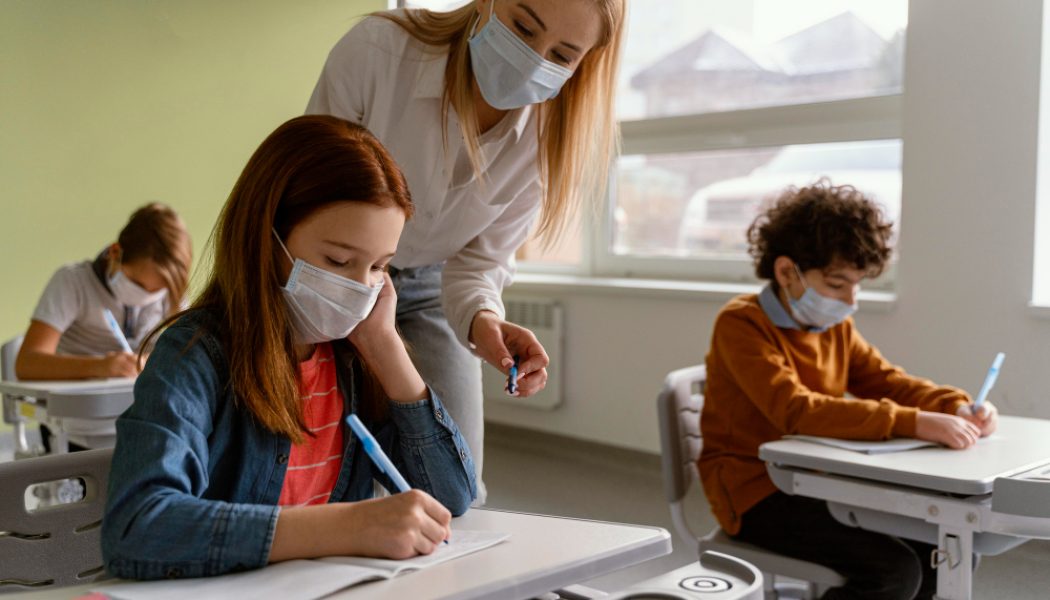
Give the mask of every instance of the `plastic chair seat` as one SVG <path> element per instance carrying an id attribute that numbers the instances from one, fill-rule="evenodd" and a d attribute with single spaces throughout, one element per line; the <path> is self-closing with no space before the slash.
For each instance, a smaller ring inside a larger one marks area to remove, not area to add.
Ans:
<path id="1" fill-rule="evenodd" d="M 719 552 L 736 557 L 752 564 L 764 573 L 771 573 L 810 582 L 826 588 L 837 587 L 845 584 L 846 580 L 835 571 L 822 565 L 780 555 L 761 548 L 733 539 L 720 528 L 717 527 L 700 540 L 700 549 Z"/>

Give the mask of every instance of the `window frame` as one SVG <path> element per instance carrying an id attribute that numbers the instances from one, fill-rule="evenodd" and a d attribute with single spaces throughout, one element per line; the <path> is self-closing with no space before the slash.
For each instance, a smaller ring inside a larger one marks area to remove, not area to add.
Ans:
<path id="1" fill-rule="evenodd" d="M 786 145 L 902 139 L 901 120 L 903 97 L 901 93 L 703 113 L 618 121 L 621 137 L 621 155 L 658 154 L 737 150 Z M 613 209 L 616 199 L 615 163 L 606 192 L 595 214 L 581 208 L 581 226 L 565 235 L 579 234 L 581 244 L 579 265 L 568 265 L 529 260 L 518 260 L 519 272 L 540 275 L 568 275 L 599 278 L 661 279 L 723 283 L 757 283 L 750 258 L 696 258 L 623 256 L 612 253 Z M 894 260 L 879 277 L 864 287 L 875 290 L 893 290 L 897 264 Z M 405 8 L 406 0 L 388 0 L 388 8 Z"/>
<path id="2" fill-rule="evenodd" d="M 902 93 L 830 101 L 628 121 L 621 121 L 622 155 L 643 155 L 748 149 L 795 144 L 872 141 L 901 138 Z M 612 211 L 616 197 L 615 185 L 611 185 L 595 233 L 590 236 L 591 274 L 598 277 L 661 278 L 724 282 L 756 282 L 751 261 L 746 258 L 694 258 L 623 256 L 612 253 Z M 895 265 L 890 265 L 886 272 L 867 287 L 889 289 L 895 274 Z"/>

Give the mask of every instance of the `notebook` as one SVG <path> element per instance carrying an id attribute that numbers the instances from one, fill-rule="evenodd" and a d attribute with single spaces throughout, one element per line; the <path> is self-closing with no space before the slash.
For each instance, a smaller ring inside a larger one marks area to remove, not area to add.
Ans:
<path id="1" fill-rule="evenodd" d="M 912 438 L 898 438 L 881 441 L 867 441 L 849 440 L 827 437 L 804 435 L 785 435 L 783 439 L 794 439 L 867 454 L 879 454 L 905 451 L 928 447 L 939 447 L 938 443 Z"/>
<path id="2" fill-rule="evenodd" d="M 201 600 L 239 598 L 250 598 L 254 600 L 314 600 L 362 582 L 386 579 L 425 568 L 488 548 L 507 539 L 509 534 L 496 532 L 456 530 L 447 545 L 441 544 L 432 554 L 404 560 L 390 560 L 356 557 L 327 557 L 322 559 L 286 561 L 255 570 L 213 577 L 172 580 L 120 582 L 91 589 L 115 600 Z"/>

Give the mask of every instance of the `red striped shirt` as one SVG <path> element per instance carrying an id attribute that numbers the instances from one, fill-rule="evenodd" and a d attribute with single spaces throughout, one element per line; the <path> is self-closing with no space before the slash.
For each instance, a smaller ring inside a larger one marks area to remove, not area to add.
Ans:
<path id="1" fill-rule="evenodd" d="M 327 503 L 339 475 L 343 450 L 343 437 L 341 423 L 343 408 L 343 399 L 337 385 L 334 357 L 330 342 L 318 345 L 311 358 L 299 364 L 300 377 L 299 390 L 304 407 L 305 423 L 315 437 L 307 436 L 302 444 L 292 444 L 287 471 L 278 504 L 284 506 L 319 504 Z"/>

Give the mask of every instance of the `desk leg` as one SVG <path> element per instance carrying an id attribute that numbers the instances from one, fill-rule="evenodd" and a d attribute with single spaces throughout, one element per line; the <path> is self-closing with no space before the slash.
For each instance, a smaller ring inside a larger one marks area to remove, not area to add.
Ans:
<path id="1" fill-rule="evenodd" d="M 65 454 L 69 452 L 69 447 L 68 436 L 64 429 L 56 422 L 49 420 L 48 424 L 51 432 L 51 454 Z"/>
<path id="2" fill-rule="evenodd" d="M 973 531 L 960 529 L 941 524 L 939 528 L 939 546 L 931 558 L 937 573 L 937 598 L 941 600 L 971 600 L 973 568 Z"/>

